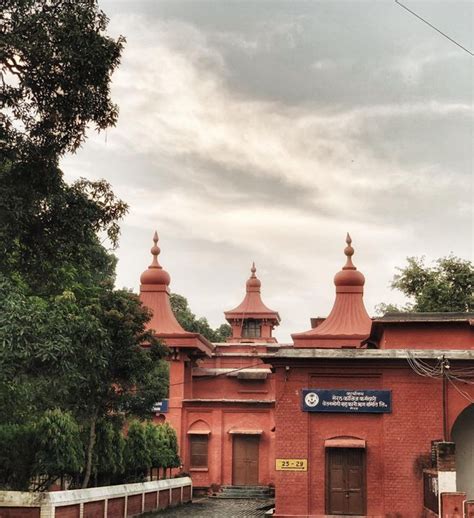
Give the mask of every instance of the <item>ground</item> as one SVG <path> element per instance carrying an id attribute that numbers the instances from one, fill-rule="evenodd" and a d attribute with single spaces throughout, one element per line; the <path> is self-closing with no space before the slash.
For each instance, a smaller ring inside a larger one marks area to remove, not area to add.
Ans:
<path id="1" fill-rule="evenodd" d="M 273 499 L 229 499 L 203 498 L 194 500 L 193 503 L 183 505 L 176 508 L 172 508 L 159 512 L 151 514 L 150 517 L 161 518 L 165 517 L 172 518 L 247 518 L 264 517 L 266 510 L 273 506 Z"/>

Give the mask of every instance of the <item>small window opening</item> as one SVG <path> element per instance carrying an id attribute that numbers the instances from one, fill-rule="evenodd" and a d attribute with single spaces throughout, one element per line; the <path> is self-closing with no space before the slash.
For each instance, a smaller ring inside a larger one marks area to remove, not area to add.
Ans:
<path id="1" fill-rule="evenodd" d="M 242 337 L 247 338 L 257 338 L 261 337 L 261 321 L 253 319 L 246 319 L 243 324 L 242 333 Z"/>

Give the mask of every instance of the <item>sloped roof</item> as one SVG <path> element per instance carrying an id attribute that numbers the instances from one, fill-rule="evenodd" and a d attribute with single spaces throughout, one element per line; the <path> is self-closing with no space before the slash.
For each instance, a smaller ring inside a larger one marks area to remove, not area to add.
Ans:
<path id="1" fill-rule="evenodd" d="M 279 313 L 267 307 L 263 302 L 261 298 L 261 282 L 257 277 L 255 264 L 253 263 L 251 270 L 251 275 L 246 284 L 246 294 L 242 302 L 235 308 L 224 313 L 227 320 L 247 318 L 263 318 L 272 319 L 279 323 L 280 319 Z"/>
<path id="2" fill-rule="evenodd" d="M 336 289 L 336 298 L 332 309 L 329 315 L 319 326 L 302 333 L 292 334 L 295 347 L 360 347 L 361 341 L 369 337 L 372 321 L 365 308 L 363 300 L 363 288 L 365 281 L 363 274 L 356 269 L 352 262 L 352 257 L 354 250 L 351 245 L 352 241 L 348 233 L 346 239 L 347 246 L 344 251 L 347 258 L 345 266 L 335 275 L 334 282 Z"/>

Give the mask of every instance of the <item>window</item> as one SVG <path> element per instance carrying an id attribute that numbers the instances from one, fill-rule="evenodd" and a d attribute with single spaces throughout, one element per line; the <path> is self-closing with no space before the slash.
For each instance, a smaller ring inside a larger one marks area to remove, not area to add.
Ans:
<path id="1" fill-rule="evenodd" d="M 257 338 L 261 337 L 261 321 L 253 319 L 246 319 L 243 324 L 242 333 L 242 337 L 247 338 Z"/>
<path id="2" fill-rule="evenodd" d="M 208 440 L 209 436 L 202 434 L 194 434 L 190 436 L 190 468 L 207 468 L 208 464 Z"/>

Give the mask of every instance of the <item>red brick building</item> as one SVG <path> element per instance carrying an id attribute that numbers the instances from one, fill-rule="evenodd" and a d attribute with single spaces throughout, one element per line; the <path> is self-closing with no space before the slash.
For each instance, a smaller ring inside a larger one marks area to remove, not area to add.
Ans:
<path id="1" fill-rule="evenodd" d="M 274 482 L 274 418 L 275 388 L 270 366 L 264 363 L 263 356 L 279 347 L 271 333 L 280 321 L 279 314 L 265 306 L 261 298 L 261 282 L 256 276 L 256 267 L 252 266 L 251 275 L 246 284 L 246 294 L 241 304 L 224 314 L 234 331 L 228 343 L 212 344 L 200 335 L 184 331 L 172 313 L 169 298 L 170 275 L 158 264 L 158 238 L 155 234 L 152 250 L 153 262 L 141 277 L 140 296 L 143 303 L 153 311 L 153 317 L 149 325 L 171 350 L 169 405 L 168 414 L 158 415 L 159 419 L 167 419 L 177 431 L 180 444 L 180 453 L 185 471 L 192 475 L 195 488 L 228 485 L 268 485 Z"/>
<path id="2" fill-rule="evenodd" d="M 198 335 L 184 332 L 172 314 L 168 296 L 169 275 L 158 265 L 156 240 L 152 249 L 153 263 L 141 278 L 142 301 L 154 311 L 154 317 L 150 325 L 172 350 L 170 365 L 170 406 L 167 418 L 178 431 L 185 470 L 191 473 L 195 486 L 276 484 L 276 516 L 322 516 L 344 515 L 399 518 L 421 516 L 423 508 L 423 470 L 430 466 L 432 440 L 455 441 L 457 471 L 439 479 L 440 490 L 463 491 L 474 500 L 474 314 L 393 314 L 373 320 L 367 314 L 363 301 L 364 277 L 352 263 L 353 248 L 348 236 L 345 266 L 335 276 L 336 295 L 333 307 L 327 319 L 312 319 L 314 327 L 305 332 L 292 334 L 294 344 L 276 344 L 271 331 L 280 321 L 279 315 L 265 306 L 261 299 L 261 286 L 253 266 L 243 303 L 225 314 L 234 332 L 228 344 L 211 344 Z"/>

